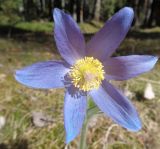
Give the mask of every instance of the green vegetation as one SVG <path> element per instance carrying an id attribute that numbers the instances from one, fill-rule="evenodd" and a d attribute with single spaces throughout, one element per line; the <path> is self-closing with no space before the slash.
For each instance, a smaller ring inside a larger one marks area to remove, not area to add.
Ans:
<path id="1" fill-rule="evenodd" d="M 52 10 L 55 8 L 59 8 L 64 10 L 65 11 L 70 13 L 74 17 L 76 21 L 81 23 L 90 21 L 94 20 L 98 21 L 102 20 L 104 21 L 110 17 L 121 8 L 125 6 L 129 6 L 132 7 L 135 13 L 135 17 L 133 25 L 139 28 L 144 27 L 151 27 L 160 26 L 159 12 L 160 2 L 160 1 L 156 0 L 142 0 L 144 1 L 136 0 L 117 0 L 119 1 L 113 0 L 82 0 L 84 1 L 79 0 L 75 1 L 71 0 L 55 0 L 57 1 L 49 0 L 15 0 L 4 0 L 6 1 L 0 0 L 0 16 L 1 24 L 9 23 L 10 24 L 14 24 L 18 22 L 19 21 L 42 21 L 40 20 L 51 21 L 52 19 Z"/>
<path id="2" fill-rule="evenodd" d="M 7 26 L 13 29 L 22 30 L 22 31 L 35 32 L 39 32 L 52 33 L 53 31 L 53 22 L 47 22 L 43 21 L 39 22 L 38 21 L 26 22 L 22 22 L 20 21 L 14 24 L 0 24 L 0 27 L 4 27 Z M 94 33 L 98 31 L 103 25 L 103 24 L 104 23 L 100 22 L 90 21 L 92 22 L 84 23 L 79 24 L 81 29 L 84 33 Z"/>
<path id="3" fill-rule="evenodd" d="M 17 29 L 24 31 L 37 32 L 52 33 L 53 31 L 53 22 L 42 21 L 40 22 L 37 21 L 27 22 L 20 21 L 14 24 L 12 24 L 4 23 L 6 24 L 0 23 L 0 27 L 3 27 L 8 26 L 12 28 Z M 105 23 L 101 22 L 91 21 L 92 22 L 80 23 L 79 25 L 83 33 L 87 34 L 88 33 L 94 33 L 98 31 L 104 24 Z M 133 32 L 136 32 L 138 35 L 143 34 L 148 34 L 148 36 L 150 36 L 149 32 L 150 33 L 152 34 L 156 34 L 160 33 L 160 27 L 153 27 L 155 28 L 139 29 L 133 29 L 132 33 Z M 147 37 L 149 38 L 151 37 Z"/>
<path id="4" fill-rule="evenodd" d="M 63 123 L 63 100 L 64 90 L 55 89 L 51 90 L 38 90 L 30 89 L 17 83 L 14 79 L 13 75 L 15 70 L 38 61 L 43 61 L 53 59 L 60 59 L 53 41 L 52 36 L 44 34 L 41 39 L 25 34 L 21 37 L 11 38 L 0 37 L 0 84 L 1 88 L 0 95 L 0 114 L 6 117 L 6 124 L 4 128 L 0 129 L 0 148 L 15 149 L 21 148 L 28 149 L 62 149 L 66 146 L 64 142 L 65 138 Z M 153 71 L 131 80 L 122 83 L 116 82 L 117 85 L 123 88 L 127 85 L 130 91 L 136 95 L 132 99 L 138 110 L 143 123 L 143 129 L 137 133 L 129 132 L 117 126 L 113 127 L 106 139 L 106 135 L 110 126 L 114 126 L 111 120 L 105 117 L 101 114 L 91 120 L 89 127 L 88 138 L 89 149 L 100 149 L 104 147 L 107 142 L 109 149 L 135 149 L 151 148 L 158 149 L 160 144 L 159 143 L 160 137 L 159 133 L 160 129 L 160 120 L 159 116 L 160 112 L 160 92 L 159 94 L 160 86 L 160 80 L 159 82 L 160 74 L 160 64 L 158 63 Z M 147 38 L 143 36 L 140 38 L 135 38 L 132 35 L 123 42 L 118 51 L 117 55 L 123 55 L 136 53 L 143 54 L 141 53 L 151 54 L 159 54 L 158 50 L 160 50 L 160 38 Z M 39 128 L 33 125 L 32 120 L 32 111 L 41 111 L 53 118 L 53 123 L 52 123 L 45 127 Z M 148 80 L 151 81 L 156 97 L 154 100 L 144 100 L 143 95 L 144 89 Z M 28 27 L 25 23 L 16 27 L 22 28 L 26 30 L 31 29 L 31 31 L 42 31 L 51 32 L 47 29 L 52 28 L 52 24 L 49 23 L 45 29 L 43 22 L 42 28 L 34 27 L 28 23 Z M 102 25 L 100 24 L 94 25 L 89 23 L 85 25 L 83 23 L 81 26 L 84 32 L 85 30 L 93 32 Z M 69 145 L 72 149 L 77 148 L 79 138 L 77 138 Z M 153 31 L 143 30 L 135 32 L 139 34 L 149 33 L 149 35 L 155 33 L 155 28 Z M 94 28 L 90 28 L 91 25 Z"/>
<path id="5" fill-rule="evenodd" d="M 16 27 L 17 29 L 28 30 L 26 31 L 41 32 L 46 32 L 51 33 L 53 30 L 53 23 L 51 22 L 21 22 L 17 23 L 14 27 Z"/>
<path id="6" fill-rule="evenodd" d="M 145 33 L 160 33 L 160 27 L 154 27 L 154 28 L 140 29 L 139 30 L 140 32 Z"/>
<path id="7" fill-rule="evenodd" d="M 15 24 L 14 28 L 15 26 L 18 30 L 19 29 L 30 31 L 37 32 L 42 32 L 51 33 L 53 30 L 53 22 L 20 22 L 16 24 Z M 93 33 L 99 30 L 99 28 L 101 28 L 103 24 L 104 23 L 99 22 L 101 23 L 97 23 L 93 21 L 93 22 L 88 23 L 84 23 L 80 24 L 80 26 L 83 32 L 88 33 Z"/>

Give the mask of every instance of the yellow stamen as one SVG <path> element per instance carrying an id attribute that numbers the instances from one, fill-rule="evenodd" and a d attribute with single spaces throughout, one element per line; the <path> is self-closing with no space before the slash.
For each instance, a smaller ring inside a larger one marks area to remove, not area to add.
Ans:
<path id="1" fill-rule="evenodd" d="M 104 81 L 104 72 L 102 63 L 98 60 L 93 58 L 94 57 L 86 57 L 83 59 L 77 60 L 74 66 L 72 66 L 70 71 L 69 74 L 70 77 L 72 81 L 73 85 L 81 90 L 85 91 L 89 91 L 93 89 L 98 89 L 102 81 L 103 79 Z"/>

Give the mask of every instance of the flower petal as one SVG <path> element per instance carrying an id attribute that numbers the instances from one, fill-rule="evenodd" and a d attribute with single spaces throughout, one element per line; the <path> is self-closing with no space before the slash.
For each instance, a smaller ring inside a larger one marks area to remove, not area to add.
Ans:
<path id="1" fill-rule="evenodd" d="M 120 80 L 124 80 L 135 77 L 140 74 L 144 73 L 152 69 L 156 63 L 158 59 L 158 57 L 146 55 L 132 55 L 130 56 L 123 56 L 111 58 L 104 62 L 104 67 L 106 74 L 106 79 Z"/>
<path id="2" fill-rule="evenodd" d="M 15 79 L 22 84 L 28 86 L 28 87 L 45 89 L 54 88 L 59 88 L 64 87 L 64 78 L 65 74 L 69 71 L 68 66 L 69 65 L 64 62 L 60 61 L 48 61 L 44 62 L 39 62 L 34 64 L 30 66 L 25 67 L 22 69 L 16 71 L 15 75 Z"/>
<path id="3" fill-rule="evenodd" d="M 122 41 L 126 35 L 131 25 L 134 15 L 132 8 L 126 7 L 124 7 L 124 8 L 117 12 L 112 18 L 107 21 L 102 29 L 88 42 L 87 47 L 87 55 L 92 56 L 101 60 L 102 61 L 112 54 Z"/>
<path id="4" fill-rule="evenodd" d="M 137 130 L 141 129 L 141 123 L 139 119 L 138 115 L 134 107 L 129 100 L 125 97 L 124 97 L 120 91 L 116 89 L 110 84 L 105 81 L 103 81 L 103 83 L 101 87 L 97 90 L 94 90 L 90 92 L 90 94 L 97 105 L 104 113 L 113 119 L 113 121 L 114 121 L 125 128 L 126 128 L 131 131 L 139 131 Z"/>
<path id="5" fill-rule="evenodd" d="M 62 57 L 70 64 L 74 64 L 76 60 L 81 58 L 85 56 L 85 43 L 84 38 L 78 26 L 75 21 L 74 21 L 70 15 L 66 14 L 62 11 L 56 8 L 55 7 L 53 14 L 55 27 L 54 31 L 54 35 L 57 47 Z"/>
<path id="6" fill-rule="evenodd" d="M 64 121 L 66 133 L 66 143 L 68 144 L 70 142 L 79 134 L 83 124 L 86 113 L 87 104 L 87 100 L 85 95 L 74 95 L 69 93 L 69 91 L 67 91 L 65 95 L 64 113 Z"/>

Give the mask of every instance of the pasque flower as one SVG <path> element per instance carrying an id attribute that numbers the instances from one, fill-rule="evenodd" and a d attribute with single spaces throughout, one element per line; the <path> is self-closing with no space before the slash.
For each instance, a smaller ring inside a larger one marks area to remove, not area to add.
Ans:
<path id="1" fill-rule="evenodd" d="M 87 105 L 87 95 L 90 95 L 95 103 L 100 109 L 102 111 L 114 121 L 123 127 L 131 131 L 138 131 L 141 127 L 141 123 L 138 115 L 134 107 L 128 99 L 117 89 L 110 84 L 108 80 L 126 80 L 135 77 L 152 69 L 159 58 L 154 56 L 144 55 L 135 55 L 127 56 L 111 57 L 112 54 L 122 41 L 126 35 L 131 25 L 134 15 L 134 13 L 132 9 L 128 7 L 124 7 L 105 23 L 104 27 L 91 38 L 91 40 L 86 44 L 83 36 L 78 26 L 72 18 L 71 16 L 58 9 L 54 9 L 53 15 L 54 19 L 54 37 L 59 51 L 64 60 L 58 61 L 54 60 L 36 63 L 32 65 L 16 71 L 15 76 L 17 81 L 29 87 L 42 89 L 61 88 L 66 88 L 64 106 L 64 122 L 66 133 L 66 142 L 68 143 L 71 141 L 80 133 L 86 113 Z"/>

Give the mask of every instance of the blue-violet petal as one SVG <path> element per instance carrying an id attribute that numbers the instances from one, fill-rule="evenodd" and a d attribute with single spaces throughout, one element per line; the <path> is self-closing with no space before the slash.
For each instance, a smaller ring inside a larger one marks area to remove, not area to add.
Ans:
<path id="1" fill-rule="evenodd" d="M 60 61 L 47 61 L 45 62 L 39 62 L 29 66 L 25 67 L 22 69 L 16 71 L 15 75 L 15 79 L 22 84 L 27 86 L 29 87 L 42 89 L 59 88 L 63 88 L 64 86 L 64 78 L 65 74 L 69 71 L 68 64 L 64 62 Z"/>
<path id="2" fill-rule="evenodd" d="M 103 61 L 112 54 L 115 50 L 120 44 L 125 37 L 131 25 L 134 15 L 132 8 L 126 7 L 125 7 L 119 11 L 111 18 L 107 21 L 102 29 L 98 32 L 96 34 L 87 44 L 86 51 L 87 49 L 87 55 L 92 56 L 99 59 L 99 60 Z"/>
<path id="3" fill-rule="evenodd" d="M 66 142 L 67 144 L 73 140 L 80 132 L 85 118 L 86 113 L 87 103 L 86 95 L 78 95 L 71 94 L 68 90 L 65 95 L 64 112 L 64 122 L 66 133 Z"/>
<path id="4" fill-rule="evenodd" d="M 53 12 L 54 24 L 54 35 L 57 47 L 62 57 L 70 64 L 74 64 L 76 60 L 84 57 L 85 55 L 85 43 L 84 38 L 77 24 L 70 15 L 66 14 L 62 11 L 56 8 L 55 8 Z"/>
<path id="5" fill-rule="evenodd" d="M 126 80 L 137 76 L 141 74 L 149 71 L 153 68 L 156 63 L 158 59 L 159 58 L 155 56 L 143 55 L 132 55 L 128 56 L 122 56 L 110 58 L 106 60 L 103 64 L 104 64 L 104 68 L 106 73 L 106 79 L 117 80 Z"/>
<path id="6" fill-rule="evenodd" d="M 100 109 L 114 121 L 123 127 L 131 131 L 137 131 L 141 129 L 141 123 L 137 113 L 134 107 L 131 103 L 120 91 L 116 89 L 110 84 L 106 81 L 105 82 L 104 80 L 102 85 L 99 89 L 95 90 L 92 90 L 90 93 L 94 101 Z"/>

